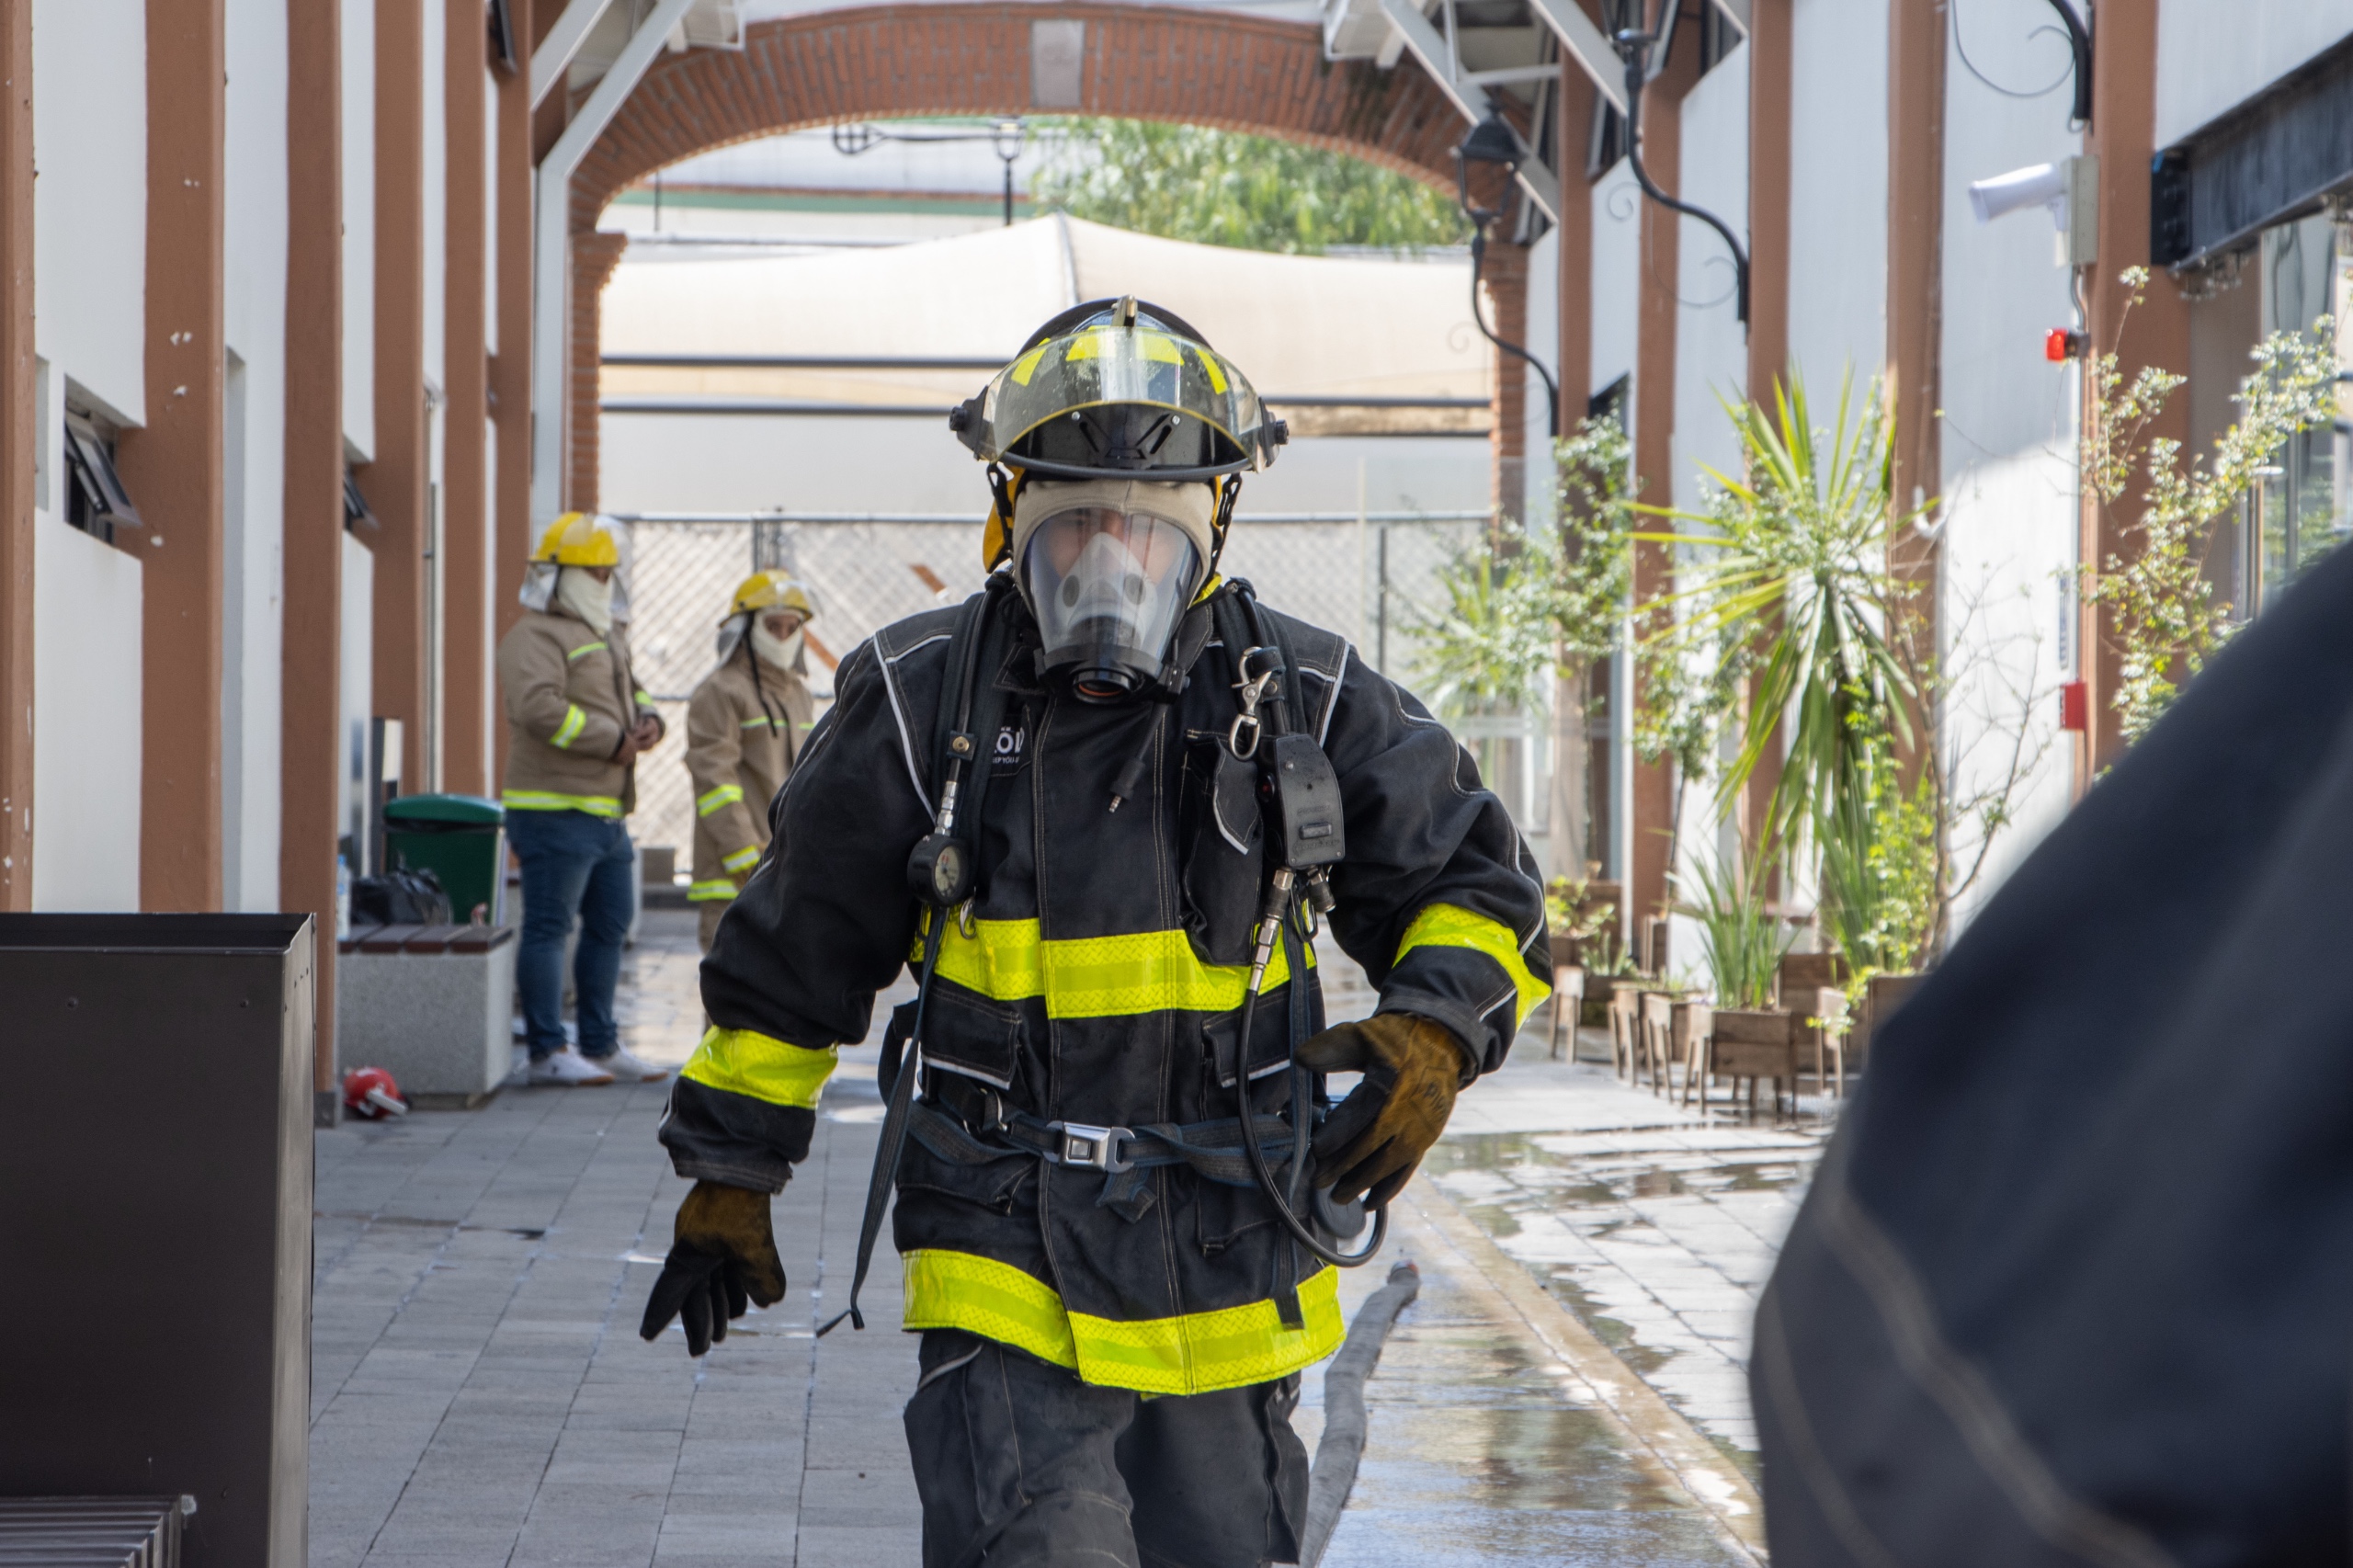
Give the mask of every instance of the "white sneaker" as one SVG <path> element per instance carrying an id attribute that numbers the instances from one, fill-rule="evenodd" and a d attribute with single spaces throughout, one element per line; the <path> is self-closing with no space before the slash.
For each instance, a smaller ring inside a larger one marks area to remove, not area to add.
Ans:
<path id="1" fill-rule="evenodd" d="M 568 1048 L 532 1063 L 529 1073 L 531 1085 L 548 1086 L 576 1086 L 609 1085 L 616 1079 L 604 1064 L 591 1062 Z"/>
<path id="2" fill-rule="evenodd" d="M 650 1063 L 636 1056 L 625 1048 L 617 1048 L 611 1054 L 588 1060 L 592 1065 L 607 1070 L 622 1082 L 653 1082 L 666 1078 L 669 1069 Z"/>

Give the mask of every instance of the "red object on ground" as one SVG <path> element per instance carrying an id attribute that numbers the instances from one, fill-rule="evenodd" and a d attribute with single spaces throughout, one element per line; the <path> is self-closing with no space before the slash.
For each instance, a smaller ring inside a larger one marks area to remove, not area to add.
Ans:
<path id="1" fill-rule="evenodd" d="M 2088 731 L 2088 689 L 2086 681 L 2078 680 L 2063 685 L 2060 691 L 2063 730 L 2081 733 Z"/>
<path id="2" fill-rule="evenodd" d="M 345 1106 L 355 1115 L 369 1119 L 406 1114 L 410 1108 L 389 1071 L 375 1067 L 359 1067 L 347 1074 L 343 1087 Z"/>

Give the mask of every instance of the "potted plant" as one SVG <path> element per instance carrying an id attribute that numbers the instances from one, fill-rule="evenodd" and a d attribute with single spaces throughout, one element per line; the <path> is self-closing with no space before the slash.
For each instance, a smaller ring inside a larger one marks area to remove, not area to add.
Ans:
<path id="1" fill-rule="evenodd" d="M 1712 869 L 1703 866 L 1697 871 L 1704 903 L 1685 910 L 1699 923 L 1702 950 L 1714 994 L 1707 1045 L 1691 1076 L 1702 1081 L 1699 1093 L 1704 1103 L 1706 1077 L 1747 1078 L 1752 1106 L 1756 1079 L 1773 1079 L 1777 1105 L 1781 1078 L 1796 1078 L 1800 1017 L 1772 1002 L 1778 970 L 1789 939 L 1783 925 L 1767 906 L 1762 893 L 1763 868 L 1753 868 L 1745 877 L 1722 867 Z"/>

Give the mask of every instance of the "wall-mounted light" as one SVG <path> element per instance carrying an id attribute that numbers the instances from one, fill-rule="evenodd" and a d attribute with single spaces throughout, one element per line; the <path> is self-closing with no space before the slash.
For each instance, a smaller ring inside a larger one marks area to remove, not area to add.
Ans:
<path id="1" fill-rule="evenodd" d="M 1668 195 L 1652 179 L 1642 159 L 1640 124 L 1643 92 L 1649 76 L 1647 66 L 1650 49 L 1658 41 L 1656 33 L 1630 28 L 1615 33 L 1612 41 L 1625 66 L 1625 81 L 1627 163 L 1641 189 L 1653 202 L 1706 223 L 1719 233 L 1730 252 L 1734 269 L 1736 318 L 1745 327 L 1749 324 L 1750 268 L 1748 253 L 1725 222 L 1705 210 Z M 1666 17 L 1675 14 L 1671 0 Z"/>
<path id="2" fill-rule="evenodd" d="M 1528 155 L 1518 135 L 1492 105 L 1486 117 L 1476 123 L 1453 152 L 1457 165 L 1460 205 L 1472 225 L 1472 314 L 1478 330 L 1496 347 L 1532 367 L 1544 383 L 1548 399 L 1548 432 L 1557 438 L 1561 434 L 1558 385 L 1552 374 L 1523 346 L 1504 340 L 1487 326 L 1480 303 L 1479 290 L 1487 230 L 1509 210 L 1518 168 Z M 1503 205 L 1493 209 L 1475 206 L 1472 192 L 1472 166 L 1500 168 L 1503 174 Z"/>

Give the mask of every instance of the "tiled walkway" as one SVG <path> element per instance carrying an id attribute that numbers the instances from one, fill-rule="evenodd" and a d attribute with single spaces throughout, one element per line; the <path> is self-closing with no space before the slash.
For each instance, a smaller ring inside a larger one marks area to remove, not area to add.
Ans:
<path id="1" fill-rule="evenodd" d="M 324 1568 L 472 1568 L 489 1564 L 908 1566 L 918 1562 L 917 1517 L 898 1414 L 913 1385 L 913 1344 L 897 1332 L 898 1269 L 886 1254 L 864 1297 L 870 1329 L 813 1340 L 813 1326 L 841 1308 L 879 1117 L 870 1046 L 845 1051 L 808 1163 L 773 1210 L 792 1287 L 784 1306 L 749 1318 L 701 1363 L 688 1360 L 676 1330 L 646 1346 L 634 1330 L 684 1189 L 654 1142 L 662 1086 L 506 1091 L 482 1109 L 335 1130 L 319 1140 L 311 1562 Z M 1325 1562 L 1332 1568 L 1466 1563 L 1719 1564 L 1745 1560 L 1740 1480 L 1634 1381 L 1609 1388 L 1620 1367 L 1535 1289 L 1430 1188 L 1417 1187 L 1388 1250 L 1422 1265 L 1425 1295 L 1400 1324 L 1369 1392 L 1372 1432 L 1359 1484 Z M 1631 1103 L 1588 1116 L 1608 1080 L 1540 1063 L 1492 1079 L 1462 1101 L 1463 1130 L 1432 1164 L 1523 1256 L 1575 1278 L 1594 1311 L 1603 1258 L 1677 1314 L 1703 1312 L 1697 1280 L 1649 1264 L 1609 1237 L 1638 1227 L 1535 1213 L 1554 1168 L 1586 1171 L 1568 1197 L 1590 1204 L 1623 1162 L 1716 1158 L 1705 1130 L 1677 1129 L 1689 1147 L 1610 1151 L 1575 1141 L 1624 1136 Z M 632 1049 L 655 1061 L 682 1061 L 696 1035 L 691 916 L 654 911 L 625 973 L 624 1019 Z M 1320 1429 L 1320 1370 L 1308 1378 L 1300 1426 L 1312 1449 Z M 1385 1274 L 1385 1262 L 1347 1275 L 1342 1302 L 1350 1312 Z M 1750 1272 L 1759 1237 L 1717 1233 L 1718 1250 Z M 1665 1348 L 1665 1329 L 1627 1307 L 1631 1343 Z M 1665 1229 L 1706 1251 L 1705 1211 Z M 1331 966 L 1336 1017 L 1361 982 Z"/>

